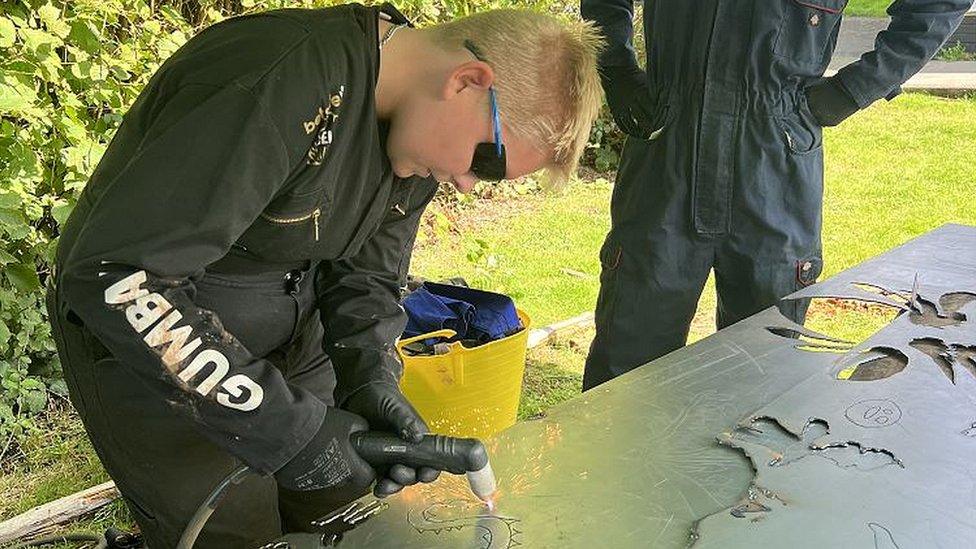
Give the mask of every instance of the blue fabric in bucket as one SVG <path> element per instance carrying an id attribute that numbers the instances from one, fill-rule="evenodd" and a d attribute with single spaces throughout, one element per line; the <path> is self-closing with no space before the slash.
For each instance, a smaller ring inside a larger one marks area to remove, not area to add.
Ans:
<path id="1" fill-rule="evenodd" d="M 408 315 L 408 323 L 404 335 L 408 337 L 430 332 L 442 328 L 450 328 L 458 333 L 457 339 L 477 340 L 483 343 L 503 338 L 523 328 L 512 299 L 505 295 L 466 287 L 426 282 L 422 287 L 412 293 L 402 302 Z M 470 309 L 464 307 L 460 304 L 470 305 Z"/>
<path id="2" fill-rule="evenodd" d="M 408 321 L 403 333 L 404 337 L 411 337 L 444 329 L 450 329 L 462 336 L 468 332 L 469 327 L 475 316 L 474 306 L 463 301 L 432 294 L 424 285 L 408 295 L 403 302 L 403 306 L 408 316 Z"/>

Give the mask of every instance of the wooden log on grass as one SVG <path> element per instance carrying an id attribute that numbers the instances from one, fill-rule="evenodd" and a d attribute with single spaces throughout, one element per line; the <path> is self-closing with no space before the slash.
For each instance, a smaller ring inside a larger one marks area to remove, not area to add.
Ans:
<path id="1" fill-rule="evenodd" d="M 557 322 L 541 328 L 531 330 L 528 336 L 527 345 L 529 349 L 535 348 L 554 336 L 559 332 L 564 332 L 573 329 L 580 328 L 593 323 L 594 319 L 594 312 L 587 312 L 580 315 L 561 321 Z"/>
<path id="2" fill-rule="evenodd" d="M 110 503 L 120 496 L 113 481 L 109 481 L 90 488 L 34 508 L 22 514 L 0 523 L 0 545 L 27 537 L 49 532 L 57 526 L 67 523 L 94 511 Z"/>

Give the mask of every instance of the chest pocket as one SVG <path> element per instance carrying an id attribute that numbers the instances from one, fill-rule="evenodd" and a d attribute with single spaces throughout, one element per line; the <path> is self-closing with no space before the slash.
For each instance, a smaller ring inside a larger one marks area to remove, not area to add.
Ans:
<path id="1" fill-rule="evenodd" d="M 309 191 L 298 188 L 282 194 L 272 201 L 238 241 L 237 245 L 256 257 L 269 261 L 279 262 L 305 260 L 309 258 L 312 248 L 323 236 L 321 232 L 322 218 L 327 215 L 330 203 L 327 197 L 328 193 L 326 188 L 318 188 Z"/>
<path id="2" fill-rule="evenodd" d="M 780 0 L 784 3 L 780 28 L 774 49 L 776 56 L 787 59 L 804 66 L 819 66 L 825 63 L 829 43 L 835 34 L 849 0 Z"/>

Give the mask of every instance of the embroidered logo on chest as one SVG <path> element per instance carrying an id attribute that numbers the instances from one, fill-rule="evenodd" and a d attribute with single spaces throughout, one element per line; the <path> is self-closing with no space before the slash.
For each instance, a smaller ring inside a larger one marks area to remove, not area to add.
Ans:
<path id="1" fill-rule="evenodd" d="M 324 108 L 320 106 L 313 120 L 303 122 L 303 128 L 306 134 L 315 136 L 307 154 L 306 163 L 315 166 L 320 165 L 324 159 L 326 153 L 334 138 L 333 130 L 338 119 L 344 93 L 344 86 L 340 86 L 338 91 L 330 95 L 329 102 Z"/>

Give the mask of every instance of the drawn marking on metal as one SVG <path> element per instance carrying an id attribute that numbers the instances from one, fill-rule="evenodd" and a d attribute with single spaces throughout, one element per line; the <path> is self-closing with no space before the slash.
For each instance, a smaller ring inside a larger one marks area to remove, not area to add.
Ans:
<path id="1" fill-rule="evenodd" d="M 486 513 L 483 506 L 466 500 L 453 500 L 432 503 L 422 510 L 410 509 L 407 516 L 408 523 L 419 533 L 430 533 L 439 534 L 446 531 L 459 531 L 463 529 L 475 529 L 479 539 L 484 543 L 480 549 L 509 549 L 523 544 L 517 537 L 522 532 L 516 528 L 520 519 Z"/>
<path id="2" fill-rule="evenodd" d="M 883 428 L 895 425 L 899 422 L 902 416 L 902 411 L 896 402 L 888 399 L 869 399 L 856 402 L 846 409 L 845 416 L 852 424 L 867 428 Z"/>
<path id="3" fill-rule="evenodd" d="M 867 525 L 874 535 L 874 543 L 876 549 L 899 549 L 898 545 L 895 541 L 889 529 L 877 523 L 872 522 Z"/>

